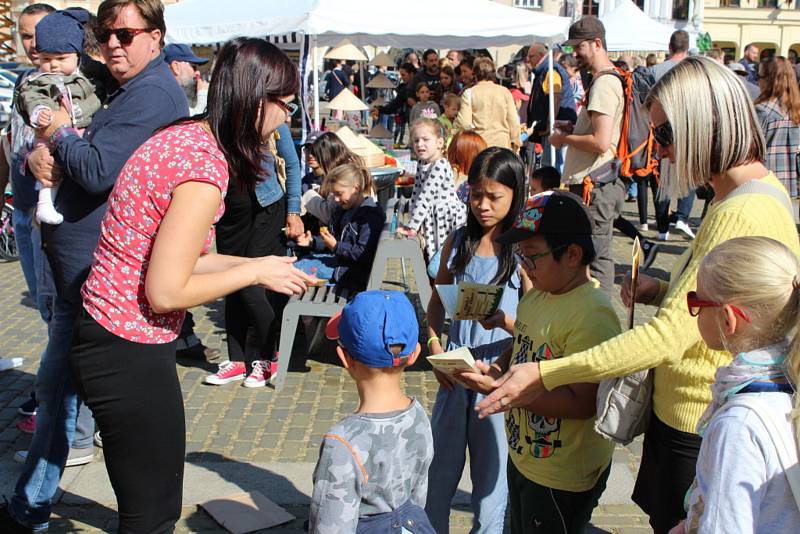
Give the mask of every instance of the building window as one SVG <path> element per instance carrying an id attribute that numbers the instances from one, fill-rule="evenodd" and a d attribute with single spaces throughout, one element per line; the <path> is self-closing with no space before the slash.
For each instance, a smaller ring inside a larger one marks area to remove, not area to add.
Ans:
<path id="1" fill-rule="evenodd" d="M 522 8 L 535 9 L 541 9 L 542 5 L 541 4 L 541 0 L 514 0 L 514 7 Z"/>
<path id="2" fill-rule="evenodd" d="M 599 16 L 599 0 L 583 0 L 582 7 L 582 15 L 587 16 L 585 15 L 590 15 Z"/>
<path id="3" fill-rule="evenodd" d="M 778 0 L 758 0 L 758 8 L 777 8 L 778 6 Z"/>
<path id="4" fill-rule="evenodd" d="M 688 20 L 689 10 L 689 0 L 673 0 L 673 7 L 672 18 L 675 20 Z"/>
<path id="5" fill-rule="evenodd" d="M 740 7 L 740 0 L 720 0 L 720 7 Z"/>

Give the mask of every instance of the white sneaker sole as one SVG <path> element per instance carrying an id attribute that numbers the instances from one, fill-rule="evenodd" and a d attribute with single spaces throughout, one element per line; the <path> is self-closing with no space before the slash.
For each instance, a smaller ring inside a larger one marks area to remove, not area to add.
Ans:
<path id="1" fill-rule="evenodd" d="M 253 388 L 265 387 L 267 383 L 267 380 L 257 381 L 248 381 L 247 379 L 242 383 L 242 387 Z"/>
<path id="2" fill-rule="evenodd" d="M 85 465 L 92 462 L 94 459 L 94 450 L 89 454 L 83 456 L 68 458 L 66 462 L 65 467 L 71 467 Z M 13 460 L 18 463 L 25 463 L 26 459 L 27 459 L 28 451 L 18 451 L 13 455 Z"/>
<path id="3" fill-rule="evenodd" d="M 223 379 L 219 378 L 207 377 L 204 381 L 204 383 L 212 385 L 223 385 L 232 382 L 245 379 L 245 375 L 244 374 L 235 376 Z"/>

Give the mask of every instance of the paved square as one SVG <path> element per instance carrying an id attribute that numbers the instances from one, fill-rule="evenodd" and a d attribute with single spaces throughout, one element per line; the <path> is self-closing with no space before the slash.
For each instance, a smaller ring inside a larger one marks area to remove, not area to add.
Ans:
<path id="1" fill-rule="evenodd" d="M 313 467 L 316 461 L 321 437 L 340 417 L 353 411 L 359 401 L 352 381 L 323 349 L 303 364 L 302 343 L 297 341 L 292 372 L 288 375 L 284 390 L 277 394 L 270 388 L 250 389 L 234 384 L 218 387 L 201 384 L 204 376 L 217 369 L 214 362 L 181 359 L 177 361 L 186 409 L 187 445 L 184 511 L 177 532 L 225 532 L 204 513 L 196 509 L 197 502 L 241 491 L 258 490 L 290 510 L 298 519 L 271 532 L 300 532 L 307 517 Z M 0 374 L 0 494 L 11 496 L 20 466 L 12 461 L 14 451 L 26 449 L 30 438 L 16 429 L 17 407 L 28 398 L 46 339 L 46 330 L 26 293 L 18 263 L 0 263 L 0 313 L 4 319 L 0 328 L 0 355 L 25 357 L 24 367 Z M 66 469 L 50 532 L 93 532 L 114 530 L 114 499 L 102 460 L 102 451 L 98 451 L 97 460 L 86 466 Z M 592 519 L 597 532 L 632 533 L 651 531 L 643 514 L 629 499 L 640 457 L 641 439 L 626 447 L 617 447 L 609 485 Z M 222 300 L 195 309 L 196 331 L 205 344 L 225 352 Z M 418 364 L 403 376 L 407 392 L 418 398 L 430 413 L 438 385 L 426 366 Z M 468 508 L 470 486 L 468 476 L 462 479 L 452 518 L 452 532 L 468 532 L 471 518 Z M 663 245 L 651 273 L 665 278 L 678 254 L 684 250 L 687 242 L 676 236 Z M 631 240 L 618 234 L 613 241 L 620 275 L 628 269 Z M 400 280 L 399 262 L 387 269 L 386 280 Z M 642 322 L 655 310 L 643 307 L 637 311 L 637 321 Z M 635 204 L 626 204 L 626 217 L 635 222 Z M 626 314 L 617 297 L 615 304 L 622 321 Z M 700 201 L 694 210 L 699 217 Z"/>

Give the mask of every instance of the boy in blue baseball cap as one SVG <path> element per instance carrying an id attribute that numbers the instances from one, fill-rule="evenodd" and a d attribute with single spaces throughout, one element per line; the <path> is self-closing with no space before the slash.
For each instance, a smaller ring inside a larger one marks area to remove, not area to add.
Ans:
<path id="1" fill-rule="evenodd" d="M 358 294 L 326 327 L 326 337 L 338 340 L 337 354 L 356 384 L 360 399 L 356 413 L 340 421 L 324 436 L 315 472 L 309 527 L 311 533 L 336 532 L 400 532 L 392 525 L 402 525 L 415 534 L 434 533 L 424 510 L 427 494 L 427 473 L 433 454 L 431 427 L 424 409 L 418 401 L 405 395 L 400 384 L 404 368 L 414 363 L 421 350 L 418 341 L 420 331 L 415 310 L 404 294 L 394 291 L 367 291 Z"/>
<path id="2" fill-rule="evenodd" d="M 89 126 L 93 114 L 100 108 L 101 104 L 90 81 L 79 71 L 80 59 L 84 52 L 85 25 L 90 20 L 90 13 L 81 7 L 52 12 L 43 18 L 36 26 L 36 48 L 39 55 L 39 72 L 28 76 L 17 88 L 15 98 L 20 115 L 33 128 L 48 127 L 52 122 L 55 113 L 63 104 L 72 117 L 73 127 L 81 130 Z M 40 188 L 36 212 L 38 222 L 56 225 L 63 221 L 63 216 L 55 209 L 54 204 L 58 186 Z M 46 139 L 38 142 L 47 144 Z"/>

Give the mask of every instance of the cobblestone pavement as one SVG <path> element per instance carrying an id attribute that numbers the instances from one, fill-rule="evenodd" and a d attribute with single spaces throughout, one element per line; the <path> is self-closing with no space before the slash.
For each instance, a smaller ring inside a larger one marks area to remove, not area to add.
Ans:
<path id="1" fill-rule="evenodd" d="M 316 462 L 321 437 L 339 418 L 355 409 L 358 400 L 354 385 L 345 372 L 325 357 L 312 357 L 303 366 L 301 349 L 293 356 L 293 371 L 287 377 L 285 389 L 278 395 L 270 388 L 250 389 L 231 384 L 220 387 L 202 385 L 203 376 L 217 368 L 213 362 L 179 359 L 177 363 L 186 407 L 187 439 L 187 463 L 210 465 L 222 461 L 249 464 L 269 462 Z M 24 292 L 24 284 L 18 263 L 0 263 L 0 313 L 4 318 L 0 332 L 0 356 L 24 356 L 26 364 L 20 369 L 0 373 L 0 460 L 8 461 L 15 450 L 26 449 L 30 437 L 14 428 L 17 406 L 23 403 L 32 387 L 40 355 L 45 345 L 45 328 Z M 114 529 L 113 501 L 99 503 L 62 500 L 56 507 L 51 532 L 109 531 Z M 593 524 L 602 532 L 628 533 L 650 532 L 646 517 L 633 505 L 598 506 L 593 517 Z M 195 309 L 196 331 L 206 345 L 225 352 L 222 302 L 215 303 Z M 404 374 L 406 392 L 418 398 L 430 412 L 437 388 L 436 380 L 424 367 L 419 366 Z M 178 528 L 178 532 L 222 532 L 220 528 L 202 512 L 187 505 Z M 685 240 L 674 236 L 662 249 L 650 273 L 665 277 L 678 254 L 685 248 Z M 617 447 L 614 463 L 627 464 L 635 474 L 640 458 L 641 440 L 626 447 Z M 453 518 L 453 532 L 468 532 L 471 516 L 465 506 L 457 506 Z M 615 257 L 622 263 L 629 263 L 631 240 L 618 234 L 614 240 Z M 299 519 L 289 525 L 272 531 L 299 532 L 309 511 L 305 505 L 288 507 Z M 400 279 L 398 263 L 387 272 L 387 279 Z M 626 204 L 627 218 L 634 221 L 635 204 Z M 636 314 L 639 321 L 644 320 L 652 310 L 643 309 Z M 617 299 L 616 305 L 622 319 L 625 313 Z M 7 475 L 15 477 L 17 471 L 9 470 Z M 619 275 L 627 269 L 618 265 Z M 629 493 L 631 488 L 621 488 Z"/>

